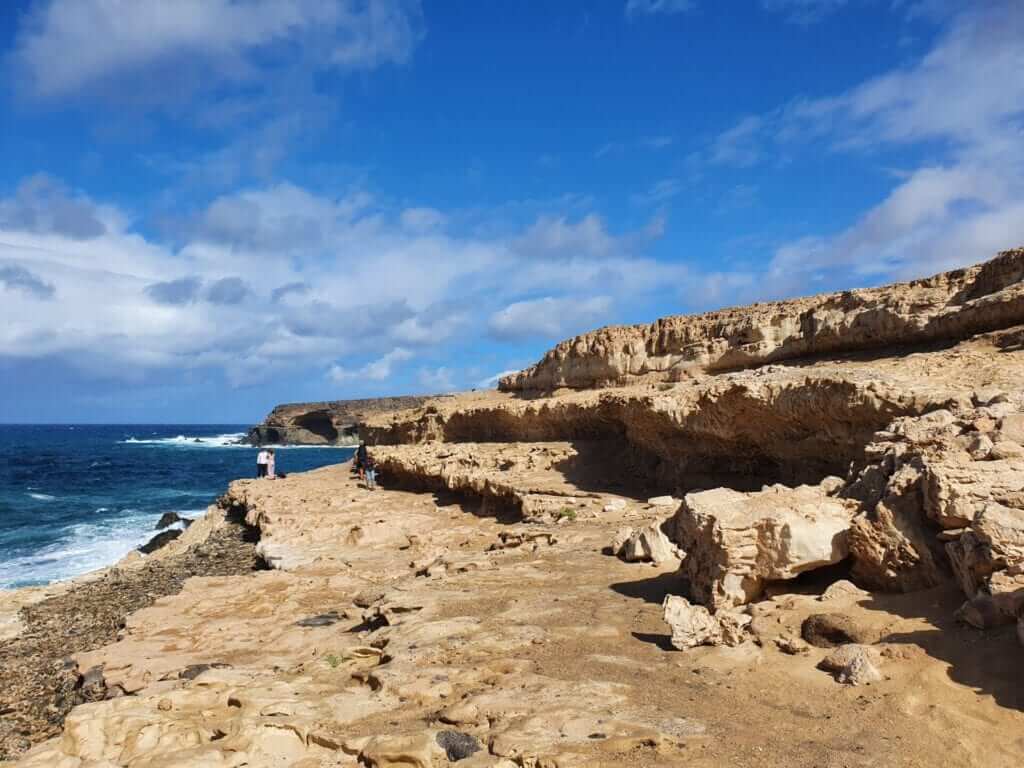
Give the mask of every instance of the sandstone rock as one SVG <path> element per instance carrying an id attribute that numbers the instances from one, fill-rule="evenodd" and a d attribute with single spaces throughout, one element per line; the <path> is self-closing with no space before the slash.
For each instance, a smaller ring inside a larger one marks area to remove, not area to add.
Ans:
<path id="1" fill-rule="evenodd" d="M 704 606 L 692 604 L 682 596 L 668 595 L 663 604 L 663 617 L 672 630 L 671 644 L 675 649 L 684 650 L 703 645 L 738 645 L 744 641 L 746 628 L 750 624 L 751 616 L 735 612 L 725 611 L 713 616 Z"/>
<path id="2" fill-rule="evenodd" d="M 1014 442 L 1020 444 L 1024 444 L 1024 413 L 1013 413 L 1003 417 L 999 423 L 999 431 L 1001 439 Z"/>
<path id="3" fill-rule="evenodd" d="M 608 513 L 612 513 L 625 510 L 627 506 L 627 502 L 623 499 L 613 499 L 603 506 L 603 512 Z"/>
<path id="4" fill-rule="evenodd" d="M 876 659 L 870 650 L 865 646 L 854 644 L 848 644 L 839 647 L 823 659 L 819 665 L 823 669 L 833 673 L 838 682 L 855 686 L 880 681 L 882 677 L 876 666 Z"/>
<path id="5" fill-rule="evenodd" d="M 683 597 L 668 595 L 663 604 L 663 618 L 669 625 L 672 633 L 671 644 L 675 649 L 684 650 L 702 645 L 715 645 L 721 642 L 722 637 L 721 626 L 704 606 L 691 604 Z"/>
<path id="6" fill-rule="evenodd" d="M 667 496 L 662 496 L 652 497 L 647 500 L 647 505 L 654 507 L 672 507 L 677 506 L 679 502 L 674 497 L 665 495 Z"/>
<path id="7" fill-rule="evenodd" d="M 658 564 L 681 561 L 682 555 L 663 530 L 663 524 L 653 523 L 640 529 L 623 529 L 618 532 L 612 542 L 612 552 L 627 562 L 651 562 Z"/>
<path id="8" fill-rule="evenodd" d="M 881 446 L 871 446 L 880 456 L 877 462 L 865 468 L 844 490 L 844 494 L 859 500 L 865 511 L 854 519 L 849 534 L 849 547 L 853 565 L 852 572 L 857 581 L 874 589 L 906 592 L 934 586 L 944 579 L 940 550 L 926 519 L 922 487 L 924 483 L 923 461 L 918 457 L 902 456 L 883 440 Z"/>
<path id="9" fill-rule="evenodd" d="M 993 502 L 984 505 L 969 529 L 955 541 L 947 543 L 946 547 L 955 574 L 968 598 L 974 598 L 983 588 L 987 589 L 991 576 L 997 572 L 1024 564 L 1024 509 L 1011 507 Z"/>
<path id="10" fill-rule="evenodd" d="M 791 655 L 805 655 L 810 653 L 811 646 L 801 638 L 786 635 L 773 638 L 777 646 L 782 652 Z"/>
<path id="11" fill-rule="evenodd" d="M 695 596 L 712 610 L 745 604 L 760 595 L 766 582 L 793 578 L 803 572 L 841 561 L 848 555 L 847 531 L 857 508 L 853 503 L 827 496 L 819 487 L 805 486 L 792 489 L 775 485 L 761 492 L 745 493 L 724 489 L 688 494 L 673 519 L 674 541 L 686 555 L 683 565 Z"/>
<path id="12" fill-rule="evenodd" d="M 880 632 L 873 628 L 860 624 L 845 614 L 831 613 L 821 613 L 808 616 L 801 625 L 801 634 L 804 640 L 814 646 L 824 648 L 831 648 L 851 643 L 858 644 L 869 644 L 877 642 L 880 637 Z"/>
<path id="13" fill-rule="evenodd" d="M 1024 458 L 1024 448 L 1019 443 L 1003 439 L 993 444 L 989 452 L 989 457 L 995 460 L 1012 459 L 1019 459 Z"/>
<path id="14" fill-rule="evenodd" d="M 838 580 L 830 585 L 826 589 L 818 598 L 821 602 L 858 600 L 864 598 L 869 597 L 870 593 L 858 587 L 850 581 L 846 580 Z"/>
<path id="15" fill-rule="evenodd" d="M 379 736 L 371 738 L 359 751 L 359 758 L 374 768 L 433 768 L 436 757 L 442 757 L 443 753 L 436 739 L 425 733 L 409 736 Z"/>
<path id="16" fill-rule="evenodd" d="M 970 438 L 966 447 L 972 458 L 973 459 L 979 461 L 987 459 L 992 452 L 994 445 L 991 439 L 986 435 L 982 433 L 978 433 Z"/>
<path id="17" fill-rule="evenodd" d="M 530 369 L 500 379 L 501 390 L 551 390 L 561 387 L 585 388 L 627 384 L 634 381 L 678 381 L 690 374 L 749 367 L 812 355 L 959 338 L 1024 321 L 1020 267 L 1024 251 L 1009 251 L 984 264 L 907 283 L 717 311 L 700 315 L 667 317 L 648 325 L 607 327 L 560 343 Z"/>

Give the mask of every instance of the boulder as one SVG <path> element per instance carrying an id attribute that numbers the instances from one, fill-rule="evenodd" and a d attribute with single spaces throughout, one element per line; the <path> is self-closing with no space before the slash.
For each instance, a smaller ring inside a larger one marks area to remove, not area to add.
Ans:
<path id="1" fill-rule="evenodd" d="M 808 616 L 801 625 L 801 634 L 804 640 L 814 646 L 822 648 L 831 648 L 851 643 L 862 644 L 869 644 L 877 642 L 882 634 L 876 629 L 861 625 L 845 614 L 835 613 L 819 613 Z"/>
<path id="2" fill-rule="evenodd" d="M 745 641 L 751 616 L 734 611 L 723 611 L 713 616 L 704 606 L 692 604 L 684 598 L 676 595 L 668 595 L 663 603 L 663 617 L 672 630 L 671 645 L 679 651 L 703 645 L 719 645 L 736 646 Z"/>
<path id="3" fill-rule="evenodd" d="M 150 554 L 165 546 L 182 535 L 182 531 L 178 529 L 165 530 L 153 537 L 146 543 L 138 547 L 138 551 L 144 554 Z"/>
<path id="4" fill-rule="evenodd" d="M 924 513 L 923 485 L 925 471 L 921 458 L 901 456 L 895 451 L 883 449 L 879 460 L 863 470 L 843 493 L 861 502 L 864 512 L 854 519 L 849 534 L 849 548 L 853 563 L 852 574 L 858 582 L 874 589 L 905 592 L 935 586 L 945 578 L 942 563 L 942 553 Z"/>
<path id="5" fill-rule="evenodd" d="M 155 526 L 155 530 L 162 530 L 172 525 L 180 523 L 186 528 L 192 523 L 191 519 L 181 517 L 177 512 L 165 512 L 160 518 Z"/>
<path id="6" fill-rule="evenodd" d="M 672 522 L 673 540 L 686 555 L 683 564 L 695 597 L 713 611 L 745 604 L 759 597 L 767 582 L 791 579 L 803 572 L 840 562 L 848 556 L 847 533 L 856 511 L 856 503 L 830 496 L 819 486 L 801 486 L 794 488 L 776 485 L 755 493 L 744 493 L 724 488 L 687 494 Z"/>
<path id="7" fill-rule="evenodd" d="M 839 647 L 820 662 L 819 667 L 834 674 L 838 682 L 855 686 L 880 681 L 882 677 L 876 666 L 876 658 L 869 648 L 855 644 L 848 644 Z"/>
<path id="8" fill-rule="evenodd" d="M 627 562 L 651 562 L 655 564 L 681 562 L 682 554 L 663 531 L 663 524 L 653 523 L 640 529 L 620 529 L 612 542 L 612 552 Z"/>

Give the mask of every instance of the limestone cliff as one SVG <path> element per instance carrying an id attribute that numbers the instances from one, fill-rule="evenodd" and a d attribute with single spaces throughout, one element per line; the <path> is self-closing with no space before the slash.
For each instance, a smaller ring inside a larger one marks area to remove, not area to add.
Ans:
<path id="1" fill-rule="evenodd" d="M 550 390 L 562 387 L 587 388 L 622 385 L 642 381 L 680 381 L 690 376 L 746 368 L 812 356 L 959 339 L 1024 322 L 1024 248 L 1005 252 L 987 263 L 905 283 L 721 310 L 699 315 L 666 317 L 647 325 L 608 327 L 561 342 L 530 369 L 500 379 L 500 389 L 507 391 Z"/>
<path id="2" fill-rule="evenodd" d="M 275 407 L 262 423 L 251 428 L 249 432 L 249 441 L 255 445 L 270 444 L 326 445 L 335 444 L 344 445 L 356 443 L 358 425 L 369 415 L 401 409 L 417 407 L 428 398 L 416 396 L 399 396 L 376 398 L 305 403 L 282 404 Z"/>

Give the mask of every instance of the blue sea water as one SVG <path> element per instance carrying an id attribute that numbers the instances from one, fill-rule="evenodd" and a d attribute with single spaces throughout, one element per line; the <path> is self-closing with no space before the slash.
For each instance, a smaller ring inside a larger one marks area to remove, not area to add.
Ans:
<path id="1" fill-rule="evenodd" d="M 0 425 L 0 589 L 42 584 L 75 576 L 111 564 L 153 536 L 155 523 L 164 512 L 173 511 L 188 517 L 199 516 L 226 488 L 231 479 L 254 476 L 257 448 L 236 444 L 246 428 L 235 425 Z M 347 460 L 353 452 L 350 448 L 278 447 L 277 472 L 297 472 Z"/>

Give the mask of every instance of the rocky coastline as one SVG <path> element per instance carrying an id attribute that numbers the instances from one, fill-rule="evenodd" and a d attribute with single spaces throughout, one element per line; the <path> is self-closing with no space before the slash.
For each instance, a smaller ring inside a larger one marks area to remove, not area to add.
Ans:
<path id="1" fill-rule="evenodd" d="M 19 768 L 210 766 L 546 768 L 760 765 L 839 768 L 1016 765 L 1024 755 L 1024 396 L 1024 251 L 1018 249 L 985 264 L 916 282 L 596 332 L 562 344 L 497 392 L 476 392 L 362 413 L 356 422 L 380 467 L 383 490 L 368 490 L 345 463 L 279 479 L 234 481 L 218 506 L 163 549 L 122 565 L 142 579 L 120 599 L 112 576 L 86 582 L 50 602 L 21 597 L 19 620 L 0 624 L 13 647 L 61 631 L 73 606 L 117 605 L 85 643 L 42 653 L 56 669 L 22 696 L 37 708 L 22 716 L 42 741 L 19 757 Z M 260 539 L 218 572 L 185 567 L 229 519 L 242 520 Z M 41 690 L 68 692 L 48 715 Z"/>
<path id="2" fill-rule="evenodd" d="M 426 396 L 396 396 L 388 397 L 320 402 L 283 404 L 275 407 L 261 423 L 250 428 L 245 440 L 253 445 L 329 445 L 348 446 L 357 444 L 359 426 L 369 415 L 417 407 L 432 398 Z"/>

